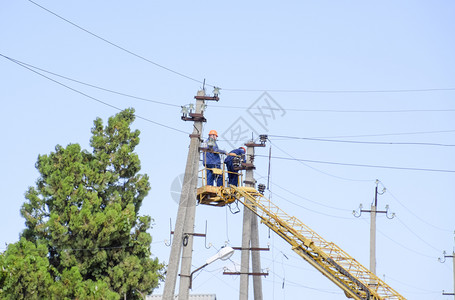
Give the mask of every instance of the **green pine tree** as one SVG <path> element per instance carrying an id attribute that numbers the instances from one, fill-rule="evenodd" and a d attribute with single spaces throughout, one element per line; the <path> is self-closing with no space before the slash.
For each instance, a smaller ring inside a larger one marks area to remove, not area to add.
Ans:
<path id="1" fill-rule="evenodd" d="M 44 298 L 65 299 L 119 299 L 125 296 L 129 299 L 141 299 L 143 295 L 151 293 L 163 278 L 164 266 L 151 257 L 150 245 L 152 240 L 151 236 L 147 231 L 151 226 L 151 216 L 139 216 L 140 207 L 150 188 L 148 176 L 140 173 L 140 160 L 134 151 L 139 142 L 139 130 L 132 131 L 130 127 L 135 118 L 133 109 L 127 109 L 108 119 L 108 123 L 105 127 L 101 119 L 95 119 L 90 142 L 93 152 L 83 151 L 78 144 L 70 144 L 66 148 L 56 145 L 55 152 L 39 156 L 36 166 L 40 174 L 35 187 L 30 187 L 25 195 L 26 200 L 20 212 L 25 219 L 26 228 L 21 235 L 21 240 L 16 244 L 9 246 L 6 252 L 0 256 L 0 260 L 3 270 L 0 274 L 0 297 L 8 299 L 40 299 Z"/>

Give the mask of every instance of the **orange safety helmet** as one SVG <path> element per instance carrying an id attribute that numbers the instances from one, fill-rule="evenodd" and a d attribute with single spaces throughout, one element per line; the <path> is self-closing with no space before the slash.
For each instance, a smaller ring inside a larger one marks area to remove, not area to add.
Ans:
<path id="1" fill-rule="evenodd" d="M 239 147 L 239 149 L 242 149 L 244 153 L 246 153 L 246 149 L 243 147 Z"/>
<path id="2" fill-rule="evenodd" d="M 213 135 L 212 134 L 216 136 L 217 138 L 218 136 L 217 131 L 215 130 L 211 130 L 209 133 L 209 135 Z"/>

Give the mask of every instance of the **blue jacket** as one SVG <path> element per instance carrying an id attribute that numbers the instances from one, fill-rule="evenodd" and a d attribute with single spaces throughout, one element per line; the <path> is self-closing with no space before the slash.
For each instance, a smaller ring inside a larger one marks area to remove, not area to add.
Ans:
<path id="1" fill-rule="evenodd" d="M 222 150 L 219 149 L 217 144 L 215 141 L 215 145 L 210 149 L 218 153 L 207 152 L 203 152 L 203 164 L 206 165 L 212 164 L 215 165 L 219 165 L 221 164 L 220 153 L 226 154 L 226 151 Z M 208 139 L 205 141 L 208 142 Z"/>
<path id="2" fill-rule="evenodd" d="M 235 149 L 229 152 L 230 153 L 237 154 L 235 155 L 240 155 L 244 154 L 244 153 L 243 149 L 237 148 L 239 149 Z M 228 155 L 225 160 L 226 165 L 227 164 L 231 162 L 234 158 L 234 156 L 232 156 Z M 244 163 L 246 160 L 244 156 L 243 161 Z"/>

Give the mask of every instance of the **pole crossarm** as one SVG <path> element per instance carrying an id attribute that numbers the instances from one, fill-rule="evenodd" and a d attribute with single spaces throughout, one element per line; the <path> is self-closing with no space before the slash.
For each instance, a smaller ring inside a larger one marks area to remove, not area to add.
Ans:
<path id="1" fill-rule="evenodd" d="M 328 242 L 311 229 L 296 218 L 290 216 L 283 211 L 260 193 L 255 188 L 247 187 L 233 187 L 237 194 L 236 198 L 246 207 L 252 211 L 260 218 L 263 223 L 289 243 L 294 251 L 344 291 L 347 297 L 359 300 L 406 299 L 340 248 L 332 242 Z"/>

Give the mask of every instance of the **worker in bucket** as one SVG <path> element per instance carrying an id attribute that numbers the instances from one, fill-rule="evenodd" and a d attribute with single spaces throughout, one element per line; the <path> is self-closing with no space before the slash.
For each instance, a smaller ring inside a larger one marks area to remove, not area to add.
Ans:
<path id="1" fill-rule="evenodd" d="M 239 156 L 243 156 L 243 160 L 241 161 L 246 162 L 244 154 L 246 153 L 246 151 L 244 147 L 239 147 L 241 148 L 235 149 L 233 150 L 228 153 L 226 159 L 225 158 L 225 163 L 227 167 L 228 173 L 228 185 L 231 185 L 238 186 L 238 176 L 239 178 L 238 170 L 235 169 L 234 164 L 234 158 Z"/>
<path id="2" fill-rule="evenodd" d="M 218 136 L 216 129 L 209 132 L 209 136 L 206 141 L 209 151 L 205 152 L 203 156 L 203 163 L 207 171 L 207 185 L 214 185 L 215 180 L 217 186 L 223 186 L 223 181 L 221 167 L 221 163 L 220 154 L 226 154 L 226 151 L 219 149 L 216 140 Z"/>

